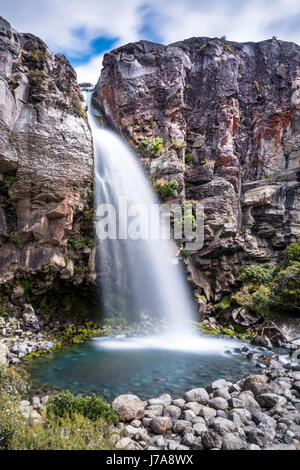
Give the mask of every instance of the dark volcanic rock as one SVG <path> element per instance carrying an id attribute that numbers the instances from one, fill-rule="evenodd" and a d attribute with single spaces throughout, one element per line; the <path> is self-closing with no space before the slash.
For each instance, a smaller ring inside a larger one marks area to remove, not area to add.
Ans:
<path id="1" fill-rule="evenodd" d="M 189 268 L 192 281 L 203 289 L 208 298 L 213 291 L 217 300 L 235 284 L 234 270 L 237 265 L 266 261 L 276 261 L 287 244 L 299 239 L 299 226 L 296 203 L 299 187 L 297 180 L 300 140 L 299 83 L 300 46 L 274 39 L 256 43 L 237 43 L 219 39 L 192 38 L 168 46 L 142 41 L 124 46 L 105 55 L 101 77 L 96 87 L 96 100 L 109 121 L 136 146 L 143 137 L 164 137 L 165 158 L 170 158 L 170 149 L 176 150 L 178 163 L 168 174 L 164 174 L 164 165 L 159 166 L 151 154 L 144 152 L 141 159 L 151 176 L 154 164 L 156 181 L 160 171 L 166 181 L 175 180 L 179 183 L 179 197 L 203 201 L 205 216 L 205 244 L 203 249 L 192 255 L 193 269 Z M 186 153 L 189 157 L 188 164 L 184 164 Z"/>

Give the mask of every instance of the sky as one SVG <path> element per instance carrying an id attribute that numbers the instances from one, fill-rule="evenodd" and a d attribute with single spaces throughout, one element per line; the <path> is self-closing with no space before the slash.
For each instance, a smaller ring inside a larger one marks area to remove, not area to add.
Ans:
<path id="1" fill-rule="evenodd" d="M 143 39 L 166 44 L 196 36 L 219 37 L 225 36 L 229 40 L 242 42 L 249 41 L 260 41 L 276 36 L 280 39 L 300 43 L 300 0 L 92 0 L 0 0 L 0 14 L 11 23 L 12 27 L 21 32 L 29 32 L 41 37 L 53 52 L 66 54 L 77 73 L 78 81 L 96 83 L 100 74 L 103 56 L 105 52 L 125 44 Z"/>

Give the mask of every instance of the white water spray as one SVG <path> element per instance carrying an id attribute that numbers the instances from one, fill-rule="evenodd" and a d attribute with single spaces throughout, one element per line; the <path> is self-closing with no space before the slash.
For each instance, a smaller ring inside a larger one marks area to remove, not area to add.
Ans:
<path id="1" fill-rule="evenodd" d="M 126 319 L 138 321 L 149 317 L 161 319 L 166 321 L 169 334 L 183 336 L 189 333 L 191 328 L 190 324 L 194 319 L 192 304 L 186 281 L 179 265 L 173 262 L 175 258 L 172 241 L 163 239 L 156 240 L 149 238 L 135 240 L 127 239 L 108 239 L 100 241 L 99 254 L 99 263 L 103 303 L 106 317 L 121 313 Z M 148 217 L 151 210 L 158 204 L 150 183 L 137 157 L 123 140 L 111 131 L 102 129 L 93 111 L 91 102 L 92 92 L 86 92 L 86 101 L 88 108 L 88 116 L 93 135 L 95 166 L 95 210 L 102 204 L 111 204 L 116 206 L 120 197 L 126 199 L 129 204 L 140 204 L 144 207 L 149 208 L 143 216 Z"/>

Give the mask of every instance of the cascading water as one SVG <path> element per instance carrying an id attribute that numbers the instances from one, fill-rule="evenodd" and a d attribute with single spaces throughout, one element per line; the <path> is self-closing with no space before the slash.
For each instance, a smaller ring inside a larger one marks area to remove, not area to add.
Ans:
<path id="1" fill-rule="evenodd" d="M 190 333 L 190 323 L 194 318 L 192 304 L 187 285 L 180 267 L 176 261 L 173 242 L 162 238 L 154 239 L 147 235 L 143 238 L 133 240 L 125 235 L 120 237 L 120 229 L 127 231 L 128 227 L 122 228 L 121 219 L 127 211 L 129 215 L 132 207 L 141 207 L 139 217 L 146 225 L 159 218 L 158 202 L 153 192 L 151 185 L 144 172 L 140 163 L 127 144 L 111 131 L 102 129 L 91 105 L 92 92 L 85 92 L 89 122 L 92 129 L 94 147 L 95 169 L 95 213 L 101 204 L 109 204 L 116 210 L 117 222 L 117 230 L 115 239 L 108 238 L 100 241 L 99 251 L 99 268 L 102 287 L 103 308 L 106 316 L 115 314 L 123 316 L 128 319 L 138 321 L 148 317 L 162 319 L 166 321 L 169 333 L 173 335 Z M 120 209 L 120 200 L 127 205 Z"/>
<path id="2" fill-rule="evenodd" d="M 236 340 L 200 335 L 193 331 L 188 322 L 193 320 L 192 304 L 184 277 L 178 266 L 173 264 L 172 241 L 144 239 L 138 240 L 117 238 L 101 240 L 98 249 L 104 311 L 105 315 L 120 315 L 133 320 L 143 319 L 146 315 L 165 319 L 168 327 L 167 334 L 146 335 L 137 337 L 107 337 L 93 338 L 88 344 L 66 349 L 61 354 L 45 355 L 35 361 L 30 371 L 31 379 L 40 384 L 47 384 L 71 390 L 75 393 L 84 393 L 100 392 L 108 400 L 125 393 L 133 393 L 146 398 L 164 393 L 170 393 L 178 397 L 191 388 L 204 386 L 220 377 L 220 370 L 228 381 L 248 372 L 256 370 L 256 366 L 234 352 L 241 350 L 244 345 Z M 134 203 L 144 204 L 144 218 L 156 201 L 149 183 L 137 158 L 120 138 L 111 132 L 101 128 L 91 106 L 91 93 L 86 93 L 86 99 L 89 110 L 89 121 L 93 134 L 95 161 L 95 210 L 102 203 L 118 207 L 119 196 L 127 199 L 128 207 Z"/>

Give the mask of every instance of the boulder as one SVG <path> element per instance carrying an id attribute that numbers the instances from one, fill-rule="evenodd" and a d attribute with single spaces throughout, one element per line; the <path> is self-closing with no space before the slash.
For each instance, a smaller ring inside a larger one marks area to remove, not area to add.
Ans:
<path id="1" fill-rule="evenodd" d="M 25 304 L 25 307 L 23 311 L 23 323 L 25 327 L 35 330 L 39 330 L 39 321 L 31 304 Z"/>
<path id="2" fill-rule="evenodd" d="M 210 407 L 215 409 L 216 410 L 224 410 L 228 409 L 228 405 L 229 407 L 227 400 L 221 397 L 216 397 L 211 399 L 210 399 L 208 404 L 209 404 Z"/>
<path id="3" fill-rule="evenodd" d="M 204 388 L 195 388 L 185 393 L 184 396 L 185 401 L 190 402 L 197 402 L 201 404 L 206 404 L 209 400 L 209 396 L 207 392 Z"/>
<path id="4" fill-rule="evenodd" d="M 241 387 L 243 391 L 247 391 L 249 390 L 255 394 L 253 395 L 259 394 L 267 383 L 267 377 L 264 375 L 252 375 L 248 377 L 242 382 Z"/>
<path id="5" fill-rule="evenodd" d="M 246 449 L 247 447 L 247 443 L 241 439 L 238 435 L 231 433 L 226 433 L 222 438 L 222 449 L 225 450 L 237 450 Z"/>
<path id="6" fill-rule="evenodd" d="M 111 405 L 118 415 L 121 421 L 127 421 L 137 419 L 139 419 L 143 417 L 145 413 L 145 403 L 138 396 L 131 394 L 125 394 L 119 396 L 115 398 Z"/>
<path id="7" fill-rule="evenodd" d="M 150 424 L 150 427 L 153 432 L 157 434 L 162 434 L 171 429 L 172 427 L 172 422 L 171 418 L 167 417 L 155 417 L 157 418 L 153 418 Z"/>

